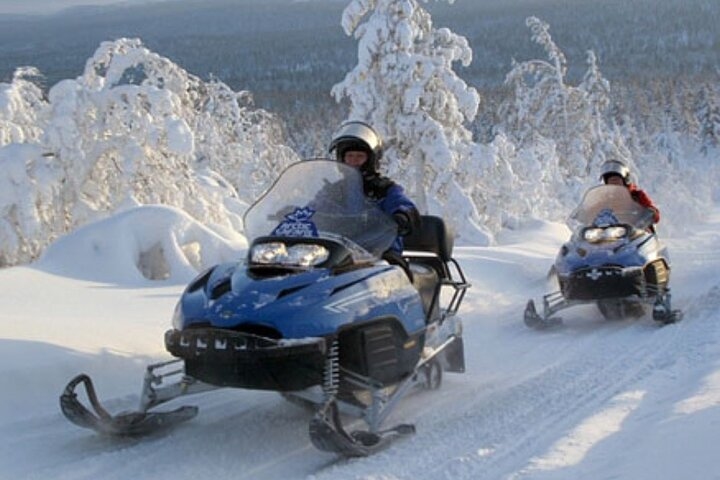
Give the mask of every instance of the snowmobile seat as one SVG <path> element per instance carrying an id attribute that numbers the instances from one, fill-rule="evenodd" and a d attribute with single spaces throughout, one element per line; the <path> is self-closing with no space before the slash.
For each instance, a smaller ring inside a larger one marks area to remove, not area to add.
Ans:
<path id="1" fill-rule="evenodd" d="M 435 216 L 423 215 L 420 228 L 404 238 L 404 251 L 403 255 L 407 260 L 413 275 L 413 283 L 422 298 L 423 306 L 428 319 L 433 319 L 437 314 L 437 303 L 439 290 L 444 281 L 451 281 L 451 276 L 446 263 L 452 260 L 453 238 L 441 218 Z"/>
<path id="2" fill-rule="evenodd" d="M 426 265 L 434 269 L 438 276 L 442 279 L 448 279 L 450 275 L 446 263 L 452 260 L 453 242 L 453 235 L 446 227 L 444 221 L 439 217 L 428 215 L 422 215 L 421 227 L 404 237 L 404 257 L 411 263 Z"/>
<path id="3" fill-rule="evenodd" d="M 429 315 L 432 309 L 434 314 L 436 310 L 433 306 L 436 292 L 440 283 L 439 275 L 433 267 L 416 262 L 411 262 L 409 266 L 412 273 L 412 283 L 419 293 L 421 298 L 424 311 L 427 317 L 431 318 L 435 315 Z"/>

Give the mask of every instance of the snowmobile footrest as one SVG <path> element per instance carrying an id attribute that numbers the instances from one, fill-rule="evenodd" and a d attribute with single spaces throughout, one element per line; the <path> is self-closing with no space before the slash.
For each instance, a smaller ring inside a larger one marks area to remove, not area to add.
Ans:
<path id="1" fill-rule="evenodd" d="M 368 431 L 355 431 L 350 434 L 345 431 L 340 421 L 337 405 L 333 402 L 321 410 L 311 421 L 309 427 L 310 438 L 314 446 L 321 450 L 339 454 L 348 457 L 361 457 L 368 456 L 387 447 L 389 443 L 397 438 L 415 433 L 415 425 L 407 424 L 402 424 L 392 428 L 375 433 Z"/>
<path id="2" fill-rule="evenodd" d="M 115 416 L 110 415 L 100 404 L 90 377 L 85 374 L 80 374 L 70 381 L 60 397 L 60 406 L 65 417 L 73 423 L 81 427 L 91 429 L 102 434 L 117 436 L 138 436 L 153 433 L 170 427 L 195 417 L 198 412 L 198 408 L 193 406 L 184 406 L 169 412 L 133 412 L 125 413 Z M 80 383 L 84 384 L 87 396 L 93 410 L 92 412 L 78 400 L 75 390 Z"/>

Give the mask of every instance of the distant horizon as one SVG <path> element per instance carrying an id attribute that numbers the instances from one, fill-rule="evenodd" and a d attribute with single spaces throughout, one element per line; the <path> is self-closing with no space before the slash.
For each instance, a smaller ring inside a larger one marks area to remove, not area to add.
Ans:
<path id="1" fill-rule="evenodd" d="M 0 3 L 0 16 L 5 15 L 49 15 L 57 13 L 68 8 L 77 7 L 100 7 L 114 5 L 135 5 L 169 0 L 2 0 Z"/>
<path id="2" fill-rule="evenodd" d="M 178 0 L 0 0 L 0 17 L 7 15 L 9 16 L 20 15 L 36 16 L 51 15 L 62 12 L 64 10 L 75 7 L 96 7 L 119 6 L 139 6 L 145 4 L 173 1 Z M 288 0 L 288 2 L 299 3 L 319 0 Z M 266 0 L 257 0 L 258 3 L 262 3 Z M 342 0 L 323 0 L 326 1 L 344 1 Z"/>

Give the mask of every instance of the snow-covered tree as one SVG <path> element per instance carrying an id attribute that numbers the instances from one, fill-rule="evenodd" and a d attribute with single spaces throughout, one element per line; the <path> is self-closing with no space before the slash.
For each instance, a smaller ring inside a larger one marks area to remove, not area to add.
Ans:
<path id="1" fill-rule="evenodd" d="M 191 129 L 195 134 L 195 155 L 199 165 L 206 165 L 214 171 L 219 173 L 233 185 L 241 199 L 247 203 L 252 202 L 271 185 L 280 170 L 299 159 L 291 149 L 284 145 L 285 132 L 278 119 L 266 111 L 254 107 L 251 95 L 248 91 L 235 92 L 222 82 L 213 81 L 202 84 L 201 101 L 197 110 L 191 116 Z"/>
<path id="2" fill-rule="evenodd" d="M 51 124 L 45 138 L 47 146 L 56 153 L 67 174 L 65 205 L 73 205 L 72 217 L 82 222 L 94 212 L 111 210 L 118 205 L 158 203 L 177 206 L 203 221 L 241 228 L 234 216 L 223 209 L 223 197 L 238 197 L 246 202 L 254 199 L 269 183 L 266 172 L 294 159 L 290 151 L 279 144 L 273 118 L 268 113 L 255 111 L 243 97 L 250 96 L 246 92 L 236 93 L 218 81 L 206 83 L 167 59 L 148 50 L 135 38 L 103 43 L 88 62 L 81 78 L 61 82 L 50 91 L 50 100 L 56 115 L 65 119 Z M 208 173 L 197 168 L 207 168 L 226 177 L 240 196 L 233 193 L 231 188 L 210 190 L 201 188 Z"/>
<path id="3" fill-rule="evenodd" d="M 492 159 L 482 156 L 482 149 L 472 142 L 471 133 L 464 125 L 475 117 L 480 99 L 477 91 L 459 78 L 453 70 L 453 63 L 469 64 L 473 56 L 467 40 L 445 28 L 434 28 L 429 13 L 415 0 L 353 0 L 343 12 L 342 25 L 346 33 L 358 39 L 358 65 L 331 91 L 336 100 L 349 99 L 350 107 L 349 118 L 367 121 L 380 132 L 386 144 L 385 170 L 394 179 L 405 186 L 422 211 L 443 215 L 465 240 L 486 244 L 489 240 L 488 232 L 482 227 L 483 214 L 475 205 L 482 205 L 480 198 L 473 198 L 473 191 L 481 198 L 483 191 L 478 186 L 484 172 L 492 167 Z"/>
<path id="4" fill-rule="evenodd" d="M 616 136 L 606 117 L 606 113 L 610 104 L 610 85 L 600 72 L 595 54 L 591 50 L 587 54 L 588 69 L 582 81 L 577 87 L 566 83 L 567 61 L 565 55 L 553 40 L 549 32 L 549 25 L 535 17 L 530 17 L 525 21 L 532 33 L 532 40 L 545 49 L 549 60 L 532 60 L 521 62 L 513 62 L 513 67 L 506 77 L 506 84 L 512 88 L 513 94 L 501 107 L 505 120 L 501 128 L 522 147 L 532 144 L 538 135 L 556 142 L 562 174 L 572 184 L 582 184 L 607 157 L 620 158 L 632 164 L 621 137 Z"/>
<path id="5" fill-rule="evenodd" d="M 697 120 L 700 127 L 700 151 L 706 156 L 717 150 L 720 145 L 720 104 L 710 88 L 705 87 L 700 90 L 697 101 L 696 112 Z"/>
<path id="6" fill-rule="evenodd" d="M 11 83 L 0 83 L 0 146 L 12 143 L 25 143 L 37 141 L 42 133 L 44 125 L 47 120 L 48 106 L 42 91 L 32 80 L 40 76 L 39 71 L 32 67 L 22 67 L 15 70 Z"/>
<path id="7" fill-rule="evenodd" d="M 49 119 L 49 105 L 41 89 L 35 82 L 41 75 L 36 68 L 22 67 L 15 70 L 11 83 L 0 83 L 0 268 L 36 257 L 55 233 L 55 211 L 58 173 L 54 167 L 51 156 L 44 152 L 38 144 Z"/>
<path id="8" fill-rule="evenodd" d="M 52 163 L 52 159 L 45 156 L 38 145 L 27 143 L 13 143 L 0 148 L 0 268 L 27 261 L 36 257 L 57 233 L 57 212 L 55 208 L 57 196 L 57 172 Z"/>
<path id="9" fill-rule="evenodd" d="M 229 233 L 242 231 L 241 216 L 247 204 L 268 186 L 279 168 L 296 159 L 295 154 L 281 143 L 282 129 L 277 120 L 267 112 L 253 108 L 249 92 L 234 92 L 219 81 L 206 82 L 188 73 L 170 60 L 148 50 L 136 39 L 122 39 L 112 42 L 104 42 L 87 62 L 83 74 L 75 79 L 61 81 L 51 88 L 46 102 L 40 90 L 24 78 L 33 70 L 17 73 L 13 83 L 0 89 L 0 99 L 10 99 L 2 103 L 0 132 L 10 143 L 0 150 L 0 184 L 5 185 L 0 201 L 0 256 L 4 265 L 33 260 L 53 238 L 88 222 L 137 205 L 162 204 L 177 207 L 216 231 Z M 23 159 L 14 155 L 19 141 L 35 148 L 23 150 Z"/>
<path id="10" fill-rule="evenodd" d="M 676 122 L 670 109 L 667 109 L 662 116 L 662 128 L 659 133 L 655 136 L 655 149 L 667 158 L 669 164 L 677 166 L 683 159 L 682 147 L 680 137 L 680 129 Z"/>
<path id="11" fill-rule="evenodd" d="M 514 94 L 511 99 L 500 107 L 509 131 L 523 146 L 536 132 L 548 138 L 567 138 L 569 128 L 568 111 L 569 98 L 572 92 L 565 83 L 565 76 L 567 72 L 567 61 L 565 55 L 554 42 L 549 33 L 549 25 L 534 17 L 530 17 L 525 21 L 532 33 L 532 40 L 539 44 L 545 50 L 549 60 L 532 60 L 519 63 L 513 60 L 511 71 L 507 74 L 505 83 L 513 88 Z"/>
<path id="12" fill-rule="evenodd" d="M 164 204 L 178 206 L 197 218 L 205 218 L 208 222 L 229 223 L 228 212 L 212 204 L 218 200 L 200 189 L 192 164 L 194 157 L 194 138 L 186 119 L 189 106 L 189 86 L 193 80 L 175 64 L 143 48 L 138 40 L 122 40 L 103 43 L 86 65 L 83 75 L 74 80 L 64 80 L 53 87 L 49 94 L 53 117 L 43 137 L 44 147 L 55 154 L 56 160 L 64 172 L 61 199 L 62 214 L 69 222 L 68 229 L 105 216 L 119 208 L 142 204 Z"/>

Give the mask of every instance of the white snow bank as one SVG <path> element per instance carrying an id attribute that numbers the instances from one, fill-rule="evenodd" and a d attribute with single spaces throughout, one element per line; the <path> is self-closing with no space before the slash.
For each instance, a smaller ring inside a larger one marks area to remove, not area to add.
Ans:
<path id="1" fill-rule="evenodd" d="M 239 259 L 247 245 L 245 238 L 226 229 L 220 234 L 209 229 L 179 209 L 156 205 L 136 207 L 85 226 L 59 239 L 49 247 L 41 258 L 34 266 L 44 271 L 67 277 L 125 285 L 143 284 L 148 280 L 166 280 L 171 283 L 186 283 L 200 271 L 218 263 Z"/>

